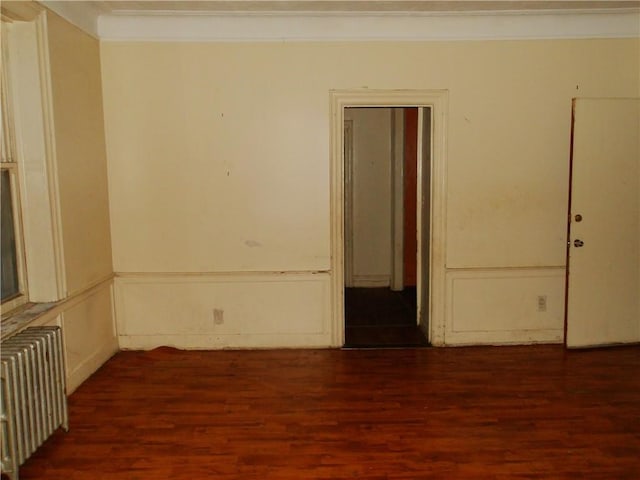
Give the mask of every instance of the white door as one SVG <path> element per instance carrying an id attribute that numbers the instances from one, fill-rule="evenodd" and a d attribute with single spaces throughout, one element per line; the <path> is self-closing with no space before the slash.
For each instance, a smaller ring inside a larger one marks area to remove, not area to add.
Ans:
<path id="1" fill-rule="evenodd" d="M 640 99 L 574 99 L 571 193 L 569 221 L 566 346 L 571 347 L 582 347 L 640 342 Z"/>

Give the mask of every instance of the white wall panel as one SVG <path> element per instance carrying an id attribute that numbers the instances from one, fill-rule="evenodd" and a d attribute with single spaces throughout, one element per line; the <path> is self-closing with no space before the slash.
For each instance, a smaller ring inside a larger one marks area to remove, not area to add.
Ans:
<path id="1" fill-rule="evenodd" d="M 72 392 L 118 350 L 113 318 L 113 312 L 112 289 L 111 282 L 106 282 L 102 287 L 82 301 L 62 313 L 62 324 L 65 346 L 67 378 L 67 388 L 68 394 Z"/>
<path id="2" fill-rule="evenodd" d="M 183 348 L 248 347 L 326 346 L 330 345 L 328 324 L 329 290 L 329 274 L 293 273 L 266 273 L 251 275 L 193 275 L 121 277 L 116 280 L 117 313 L 121 346 L 125 348 L 152 348 L 161 344 Z"/>
<path id="3" fill-rule="evenodd" d="M 565 268 L 549 268 L 547 269 L 535 269 L 455 270 L 447 271 L 447 316 L 445 336 L 445 343 L 449 345 L 466 344 L 528 343 L 547 342 L 561 342 L 564 334 L 564 292 Z M 539 305 L 539 297 L 544 297 L 545 306 Z"/>

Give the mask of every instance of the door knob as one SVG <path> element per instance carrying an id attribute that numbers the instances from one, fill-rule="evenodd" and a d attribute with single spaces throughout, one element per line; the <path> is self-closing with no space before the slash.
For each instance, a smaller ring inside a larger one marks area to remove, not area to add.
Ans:
<path id="1" fill-rule="evenodd" d="M 576 214 L 575 217 L 574 216 L 576 222 L 581 222 L 582 220 L 582 215 L 580 214 Z"/>
<path id="2" fill-rule="evenodd" d="M 577 247 L 581 247 L 585 244 L 584 243 L 582 240 L 578 239 L 575 240 L 574 241 L 574 246 Z"/>

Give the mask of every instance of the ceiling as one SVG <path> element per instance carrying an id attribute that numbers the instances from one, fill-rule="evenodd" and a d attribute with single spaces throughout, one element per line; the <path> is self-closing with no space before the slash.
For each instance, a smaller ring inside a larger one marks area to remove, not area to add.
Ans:
<path id="1" fill-rule="evenodd" d="M 349 0 L 254 0 L 162 1 L 150 0 L 144 1 L 87 1 L 73 2 L 93 11 L 98 15 L 129 15 L 135 13 L 151 14 L 156 13 L 220 13 L 241 12 L 245 13 L 292 12 L 424 12 L 442 13 L 447 12 L 481 12 L 502 11 L 577 10 L 612 9 L 640 8 L 640 1 L 513 1 L 453 0 L 445 1 L 423 0 Z"/>

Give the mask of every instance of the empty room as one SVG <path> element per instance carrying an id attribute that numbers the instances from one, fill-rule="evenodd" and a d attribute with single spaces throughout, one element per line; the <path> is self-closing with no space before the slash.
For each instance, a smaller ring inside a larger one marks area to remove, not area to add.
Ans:
<path id="1" fill-rule="evenodd" d="M 640 1 L 344 1 L 340 0 L 246 1 L 26 1 L 2 1 L 2 206 L 2 480 L 58 479 L 81 480 L 217 479 L 640 478 Z"/>

